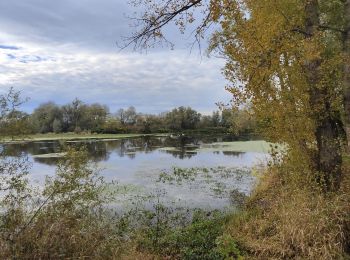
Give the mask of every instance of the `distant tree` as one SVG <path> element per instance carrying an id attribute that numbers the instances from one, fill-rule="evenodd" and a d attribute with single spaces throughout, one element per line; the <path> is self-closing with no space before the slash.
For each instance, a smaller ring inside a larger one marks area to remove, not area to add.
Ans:
<path id="1" fill-rule="evenodd" d="M 58 133 L 62 132 L 63 128 L 62 127 L 62 121 L 56 118 L 55 119 L 53 122 L 52 127 L 54 133 Z"/>
<path id="2" fill-rule="evenodd" d="M 126 123 L 125 120 L 126 122 L 125 116 L 126 118 L 125 114 L 125 110 L 122 108 L 118 110 L 115 115 L 118 120 L 119 118 L 120 123 L 123 125 L 127 124 Z"/>
<path id="3" fill-rule="evenodd" d="M 38 132 L 43 133 L 52 132 L 54 131 L 53 126 L 54 121 L 61 121 L 62 124 L 63 116 L 61 108 L 54 103 L 53 102 L 49 102 L 47 103 L 42 104 L 37 108 L 36 108 L 32 114 L 31 119 Z"/>
<path id="4" fill-rule="evenodd" d="M 208 115 L 203 115 L 202 117 L 201 115 L 200 122 L 199 126 L 202 128 L 211 127 L 213 127 L 214 124 L 213 123 L 212 116 Z"/>
<path id="5" fill-rule="evenodd" d="M 218 111 L 213 111 L 212 116 L 212 123 L 214 127 L 216 127 L 220 125 L 221 119 L 220 112 Z"/>
<path id="6" fill-rule="evenodd" d="M 62 107 L 63 113 L 63 119 L 64 125 L 66 130 L 71 131 L 75 131 L 78 127 L 80 128 L 79 124 L 81 119 L 82 119 L 84 112 L 86 108 L 83 102 L 77 98 L 69 104 L 66 105 Z"/>
<path id="7" fill-rule="evenodd" d="M 152 128 L 152 122 L 148 116 L 144 116 L 144 117 L 138 119 L 137 122 L 137 123 L 139 127 L 139 131 L 143 133 L 148 134 L 152 132 L 151 126 Z"/>
<path id="8" fill-rule="evenodd" d="M 79 125 L 82 129 L 86 130 L 90 130 L 94 132 L 99 132 L 101 127 L 107 119 L 107 115 L 109 114 L 109 110 L 107 106 L 96 103 L 95 103 L 91 105 L 85 105 L 82 109 L 82 115 L 79 121 Z"/>
<path id="9" fill-rule="evenodd" d="M 0 136 L 11 136 L 12 139 L 17 136 L 25 135 L 31 133 L 32 130 L 28 118 L 28 114 L 23 112 L 19 110 L 20 106 L 28 100 L 21 97 L 21 91 L 16 91 L 11 87 L 7 93 L 3 95 L 0 95 Z"/>
<path id="10" fill-rule="evenodd" d="M 231 113 L 232 114 L 231 118 L 232 120 L 231 124 L 232 124 L 231 128 L 234 134 L 239 135 L 248 135 L 257 134 L 258 130 L 256 120 L 252 110 L 248 108 L 243 108 L 245 109 L 233 109 Z"/>
<path id="11" fill-rule="evenodd" d="M 189 107 L 185 107 L 181 106 L 181 107 L 173 109 L 172 111 L 166 114 L 166 120 L 169 128 L 173 130 L 177 130 L 194 129 L 198 126 L 199 122 L 200 122 L 201 114 Z"/>
<path id="12" fill-rule="evenodd" d="M 221 112 L 221 116 L 220 125 L 224 127 L 231 127 L 233 123 L 234 119 L 233 118 L 233 110 L 231 109 L 224 108 Z"/>
<path id="13" fill-rule="evenodd" d="M 122 125 L 134 125 L 136 122 L 137 115 L 135 107 L 131 106 L 129 108 L 125 110 L 123 109 L 122 108 L 117 111 L 116 116 L 120 121 Z"/>
<path id="14" fill-rule="evenodd" d="M 108 117 L 101 127 L 101 132 L 111 134 L 116 134 L 125 132 L 125 130 L 123 126 L 120 121 L 112 117 Z"/>
<path id="15" fill-rule="evenodd" d="M 137 115 L 135 107 L 131 106 L 125 111 L 125 118 L 126 124 L 130 125 L 134 125 L 136 123 Z"/>
<path id="16" fill-rule="evenodd" d="M 178 109 L 176 108 L 175 108 L 170 112 L 166 113 L 165 119 L 166 125 L 167 128 L 171 130 L 175 130 L 176 131 L 181 130 L 181 118 L 179 115 Z"/>
<path id="17" fill-rule="evenodd" d="M 184 130 L 185 129 L 195 129 L 198 125 L 199 121 L 200 123 L 201 114 L 196 111 L 193 109 L 189 107 L 186 107 L 184 113 L 185 111 L 185 115 L 182 126 Z"/>

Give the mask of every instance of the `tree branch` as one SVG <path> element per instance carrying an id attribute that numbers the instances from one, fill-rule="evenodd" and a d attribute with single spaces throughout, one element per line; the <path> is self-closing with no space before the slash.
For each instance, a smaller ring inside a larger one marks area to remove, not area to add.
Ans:
<path id="1" fill-rule="evenodd" d="M 187 1 L 184 5 L 179 6 L 179 8 L 173 11 L 169 11 L 169 5 L 173 1 L 169 0 L 160 11 L 153 15 L 144 16 L 143 18 L 130 18 L 134 20 L 139 23 L 134 26 L 139 26 L 143 23 L 143 28 L 138 32 L 136 32 L 132 37 L 125 38 L 126 44 L 125 44 L 119 48 L 124 49 L 133 44 L 135 45 L 134 49 L 141 47 L 147 47 L 147 46 L 152 38 L 155 43 L 157 38 L 161 40 L 165 40 L 166 42 L 171 44 L 162 34 L 160 31 L 163 27 L 180 15 L 184 13 L 190 9 L 204 1 L 202 0 L 191 0 Z"/>
<path id="2" fill-rule="evenodd" d="M 346 31 L 338 28 L 333 27 L 326 25 L 320 25 L 317 27 L 321 30 L 328 30 L 337 32 L 342 33 L 346 33 Z"/>

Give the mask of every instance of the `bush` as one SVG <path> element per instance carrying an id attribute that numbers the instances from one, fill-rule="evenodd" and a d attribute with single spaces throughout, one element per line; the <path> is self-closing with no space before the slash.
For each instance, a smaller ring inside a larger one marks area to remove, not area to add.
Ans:
<path id="1" fill-rule="evenodd" d="M 190 260 L 199 259 L 210 260 L 225 259 L 223 253 L 217 249 L 217 239 L 223 234 L 224 228 L 227 218 L 223 213 L 217 212 L 207 212 L 199 210 L 192 213 L 187 212 L 188 215 L 177 216 L 176 220 L 172 219 L 173 216 L 168 212 L 159 219 L 156 215 L 152 215 L 151 220 L 146 229 L 143 229 L 142 233 L 138 238 L 138 247 L 141 252 L 147 252 L 161 256 L 162 258 L 179 259 L 186 259 Z M 190 220 L 189 224 L 177 225 L 174 223 L 180 219 L 178 218 Z M 165 208 L 161 211 L 164 213 Z"/>
<path id="2" fill-rule="evenodd" d="M 85 149 L 76 150 L 69 148 L 66 157 L 59 163 L 55 177 L 48 179 L 42 193 L 34 193 L 30 191 L 26 178 L 27 168 L 23 162 L 17 160 L 6 163 L 2 162 L 3 175 L 8 177 L 2 183 L 7 185 L 0 187 L 4 193 L 7 189 L 7 195 L 1 201 L 2 210 L 0 216 L 1 229 L 0 234 L 0 259 L 45 259 L 78 258 L 87 257 L 96 259 L 117 258 L 121 253 L 121 241 L 117 235 L 117 231 L 114 227 L 114 220 L 102 206 L 109 198 L 104 191 L 104 182 L 98 174 L 98 170 L 89 161 Z"/>

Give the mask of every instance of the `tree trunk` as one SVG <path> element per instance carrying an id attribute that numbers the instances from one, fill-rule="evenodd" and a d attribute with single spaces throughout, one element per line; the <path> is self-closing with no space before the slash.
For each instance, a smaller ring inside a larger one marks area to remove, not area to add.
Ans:
<path id="1" fill-rule="evenodd" d="M 335 190 L 339 187 L 341 175 L 341 166 L 342 162 L 340 136 L 341 136 L 339 129 L 340 118 L 336 117 L 334 112 L 331 107 L 328 93 L 330 90 L 326 87 L 322 87 L 320 84 L 322 77 L 320 69 L 322 62 L 322 58 L 318 57 L 305 61 L 305 69 L 309 87 L 310 99 L 310 106 L 312 111 L 312 115 L 315 122 L 315 133 L 317 145 L 317 151 L 314 164 L 318 173 L 317 178 L 318 181 L 323 184 L 326 191 Z M 305 26 L 306 38 L 312 40 L 316 36 L 320 23 L 318 0 L 309 0 L 306 5 L 305 12 L 306 17 Z"/>
<path id="2" fill-rule="evenodd" d="M 348 143 L 347 144 L 347 149 L 349 153 L 350 151 L 350 0 L 345 0 L 344 5 L 344 13 L 345 23 L 343 37 L 343 41 L 344 63 L 344 72 L 343 70 L 344 76 L 344 100 L 345 118 L 345 122 L 347 139 Z"/>

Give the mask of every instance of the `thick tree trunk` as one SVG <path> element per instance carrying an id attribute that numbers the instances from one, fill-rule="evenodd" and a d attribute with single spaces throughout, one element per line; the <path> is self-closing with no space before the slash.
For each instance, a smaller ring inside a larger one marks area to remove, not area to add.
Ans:
<path id="1" fill-rule="evenodd" d="M 316 178 L 323 184 L 326 191 L 337 189 L 340 183 L 342 158 L 341 153 L 340 135 L 339 127 L 340 119 L 335 116 L 330 105 L 329 95 L 327 87 L 321 87 L 320 82 L 322 77 L 320 69 L 322 62 L 322 58 L 315 58 L 305 62 L 305 69 L 310 92 L 310 104 L 316 126 L 315 133 L 317 144 L 317 153 L 315 157 L 315 167 L 319 174 Z M 318 0 L 309 0 L 305 9 L 306 19 L 305 23 L 306 39 L 313 40 L 318 30 L 320 23 Z"/>
<path id="2" fill-rule="evenodd" d="M 345 122 L 347 139 L 348 143 L 347 148 L 348 152 L 350 152 L 350 0 L 345 0 L 344 5 L 344 11 L 345 23 L 343 37 L 344 64 L 344 100 L 345 118 Z"/>

